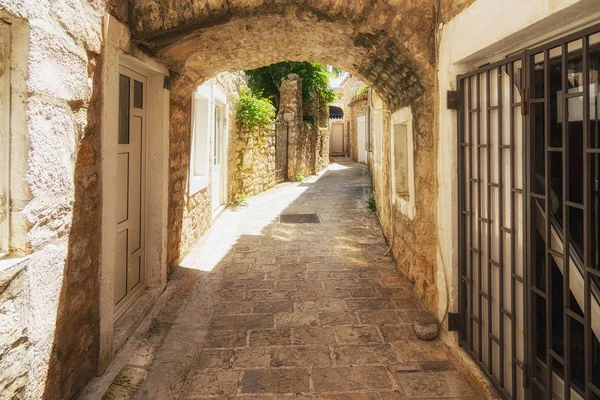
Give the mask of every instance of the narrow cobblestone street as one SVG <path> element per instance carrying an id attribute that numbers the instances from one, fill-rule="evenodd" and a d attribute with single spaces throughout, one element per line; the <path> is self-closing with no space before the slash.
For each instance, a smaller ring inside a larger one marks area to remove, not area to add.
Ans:
<path id="1" fill-rule="evenodd" d="M 105 395 L 105 399 L 293 398 L 298 399 L 341 399 L 479 398 L 470 379 L 440 340 L 426 342 L 415 338 L 412 323 L 419 304 L 412 295 L 407 281 L 396 272 L 392 259 L 384 254 L 387 248 L 376 215 L 368 209 L 371 182 L 365 165 L 340 160 L 319 177 L 312 177 L 299 184 L 287 184 L 248 200 L 247 205 L 225 211 L 204 239 L 171 276 L 172 295 Z M 317 213 L 321 223 L 281 223 L 279 214 L 304 214 Z"/>

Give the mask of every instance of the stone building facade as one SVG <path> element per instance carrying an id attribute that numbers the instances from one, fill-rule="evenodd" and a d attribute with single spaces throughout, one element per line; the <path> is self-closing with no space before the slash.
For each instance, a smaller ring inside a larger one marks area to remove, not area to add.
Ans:
<path id="1" fill-rule="evenodd" d="M 344 115 L 345 138 L 347 138 L 348 154 L 352 160 L 359 162 L 367 163 L 366 153 L 370 151 L 372 145 L 371 140 L 371 127 L 370 122 L 371 114 L 370 109 L 371 105 L 369 101 L 369 86 L 356 77 L 349 74 L 342 84 L 342 95 L 341 100 L 343 105 Z M 359 158 L 359 148 L 361 153 Z"/>
<path id="2" fill-rule="evenodd" d="M 309 130 L 308 135 L 311 138 L 310 143 L 311 152 L 315 155 L 311 155 L 312 165 L 310 171 L 311 175 L 324 169 L 329 165 L 329 146 L 330 142 L 329 131 L 329 111 L 321 96 L 315 93 L 312 98 L 303 102 L 303 117 L 307 123 L 305 123 L 305 129 Z"/>
<path id="3" fill-rule="evenodd" d="M 348 75 L 346 79 L 342 82 L 342 93 L 341 100 L 344 113 L 344 137 L 347 149 L 347 153 L 351 159 L 358 162 L 358 124 L 357 119 L 360 117 L 365 117 L 365 122 L 368 111 L 367 107 L 368 105 L 368 93 L 359 96 L 359 91 L 367 85 L 354 76 Z"/>
<path id="4" fill-rule="evenodd" d="M 302 79 L 296 74 L 291 74 L 281 83 L 280 94 L 280 104 L 278 113 L 277 136 L 285 138 L 282 142 L 287 144 L 275 150 L 279 153 L 287 154 L 287 176 L 289 181 L 295 181 L 301 176 L 307 177 L 325 168 L 329 163 L 329 122 L 328 111 L 324 103 L 318 94 L 314 94 L 312 99 L 303 103 L 302 92 Z M 286 158 L 278 155 L 279 159 Z"/>
<path id="5" fill-rule="evenodd" d="M 13 1 L 0 0 L 0 29 L 2 45 L 2 110 L 3 120 L 0 162 L 2 202 L 0 265 L 0 383 L 9 398 L 43 399 L 72 398 L 91 377 L 103 373 L 124 341 L 158 300 L 167 283 L 167 276 L 207 225 L 189 221 L 209 219 L 208 193 L 189 196 L 193 94 L 198 86 L 221 72 L 244 70 L 289 59 L 319 61 L 345 69 L 372 88 L 368 124 L 372 144 L 368 156 L 379 217 L 399 268 L 410 277 L 425 307 L 443 320 L 447 311 L 459 311 L 460 268 L 459 205 L 457 111 L 447 108 L 447 91 L 456 90 L 458 75 L 600 22 L 597 0 L 459 0 L 439 2 L 431 0 L 400 1 L 366 0 L 350 2 L 298 1 L 228 0 L 181 2 L 166 0 Z M 115 206 L 119 202 L 120 96 L 120 76 L 126 74 L 145 85 L 143 92 L 133 90 L 131 110 L 146 118 L 145 164 L 144 201 L 144 278 L 127 307 L 115 305 L 119 215 Z M 401 158 L 407 160 L 406 179 L 396 180 L 396 136 L 405 139 Z M 459 337 L 446 331 L 447 342 L 456 345 Z M 296 121 L 294 137 L 301 136 L 303 121 Z M 295 177 L 295 164 L 287 173 Z"/>
<path id="6" fill-rule="evenodd" d="M 358 162 L 359 160 L 359 123 L 363 124 L 363 130 L 364 134 L 361 138 L 364 144 L 364 150 L 368 150 L 368 138 L 367 136 L 369 132 L 367 124 L 367 120 L 369 112 L 368 107 L 368 96 L 362 96 L 351 100 L 345 108 L 344 117 L 348 134 L 349 144 L 349 154 L 351 159 Z M 361 159 L 360 161 L 365 162 L 366 160 Z"/>

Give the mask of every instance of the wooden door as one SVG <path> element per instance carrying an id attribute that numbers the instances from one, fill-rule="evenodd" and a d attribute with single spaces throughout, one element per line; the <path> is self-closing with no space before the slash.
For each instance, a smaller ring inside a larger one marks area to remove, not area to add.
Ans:
<path id="1" fill-rule="evenodd" d="M 119 82 L 119 122 L 117 168 L 117 200 L 116 204 L 117 222 L 116 258 L 114 280 L 114 301 L 117 306 L 116 317 L 130 305 L 137 293 L 143 289 L 144 281 L 144 168 L 145 161 L 144 157 L 146 122 L 146 103 L 145 99 L 146 85 L 146 77 L 121 66 Z"/>
<path id="2" fill-rule="evenodd" d="M 344 153 L 344 143 L 343 139 L 344 131 L 343 133 L 344 128 L 343 123 L 333 123 L 331 131 L 331 155 L 340 155 Z"/>

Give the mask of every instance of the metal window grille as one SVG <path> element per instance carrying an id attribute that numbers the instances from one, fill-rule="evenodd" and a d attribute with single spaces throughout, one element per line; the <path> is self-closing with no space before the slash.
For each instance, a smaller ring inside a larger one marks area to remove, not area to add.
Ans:
<path id="1" fill-rule="evenodd" d="M 459 77 L 459 210 L 461 343 L 489 376 L 505 398 L 549 399 L 554 397 L 600 400 L 600 197 L 599 193 L 600 163 L 600 26 L 595 26 Z"/>

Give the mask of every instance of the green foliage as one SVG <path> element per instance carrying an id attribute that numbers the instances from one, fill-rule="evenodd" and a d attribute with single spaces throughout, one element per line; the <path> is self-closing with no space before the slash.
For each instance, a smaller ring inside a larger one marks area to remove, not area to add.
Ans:
<path id="1" fill-rule="evenodd" d="M 368 93 L 369 87 L 368 85 L 364 85 L 358 89 L 354 95 L 354 98 L 357 98 Z"/>
<path id="2" fill-rule="evenodd" d="M 341 76 L 346 72 L 341 69 L 336 67 L 331 67 L 331 72 L 334 77 L 337 78 L 341 77 Z"/>
<path id="3" fill-rule="evenodd" d="M 242 190 L 241 192 L 237 194 L 235 200 L 231 201 L 230 206 L 232 206 L 234 210 L 241 206 L 247 205 L 246 199 L 247 200 L 248 199 L 248 195 Z"/>
<path id="4" fill-rule="evenodd" d="M 301 182 L 306 178 L 303 174 L 302 172 L 297 172 L 296 175 L 296 180 L 297 182 Z"/>
<path id="5" fill-rule="evenodd" d="M 307 132 L 309 136 L 313 130 L 314 124 L 314 122 L 310 122 L 312 121 L 308 119 L 304 119 L 303 122 L 305 128 L 305 132 Z"/>
<path id="6" fill-rule="evenodd" d="M 260 93 L 255 93 L 248 88 L 243 88 L 237 101 L 236 108 L 237 106 L 236 118 L 238 122 L 244 124 L 250 131 L 257 127 L 260 128 L 266 128 L 272 124 L 276 114 L 275 108 L 268 99 L 261 96 Z"/>
<path id="7" fill-rule="evenodd" d="M 244 192 L 240 192 L 242 193 L 238 193 L 238 194 L 236 197 L 236 202 L 239 204 L 244 203 L 247 199 L 248 197 L 246 193 Z"/>
<path id="8" fill-rule="evenodd" d="M 376 202 L 374 198 L 371 198 L 368 203 L 368 206 L 369 210 L 374 211 L 376 211 Z"/>
<path id="9" fill-rule="evenodd" d="M 320 94 L 324 102 L 328 105 L 336 99 L 337 95 L 329 86 L 329 79 L 340 71 L 335 69 L 333 73 L 329 72 L 326 66 L 322 64 L 314 62 L 281 62 L 257 69 L 246 71 L 248 85 L 255 94 L 263 96 L 271 100 L 278 109 L 280 96 L 279 89 L 282 81 L 291 73 L 296 73 L 302 78 L 303 100 L 311 100 L 315 92 Z"/>

